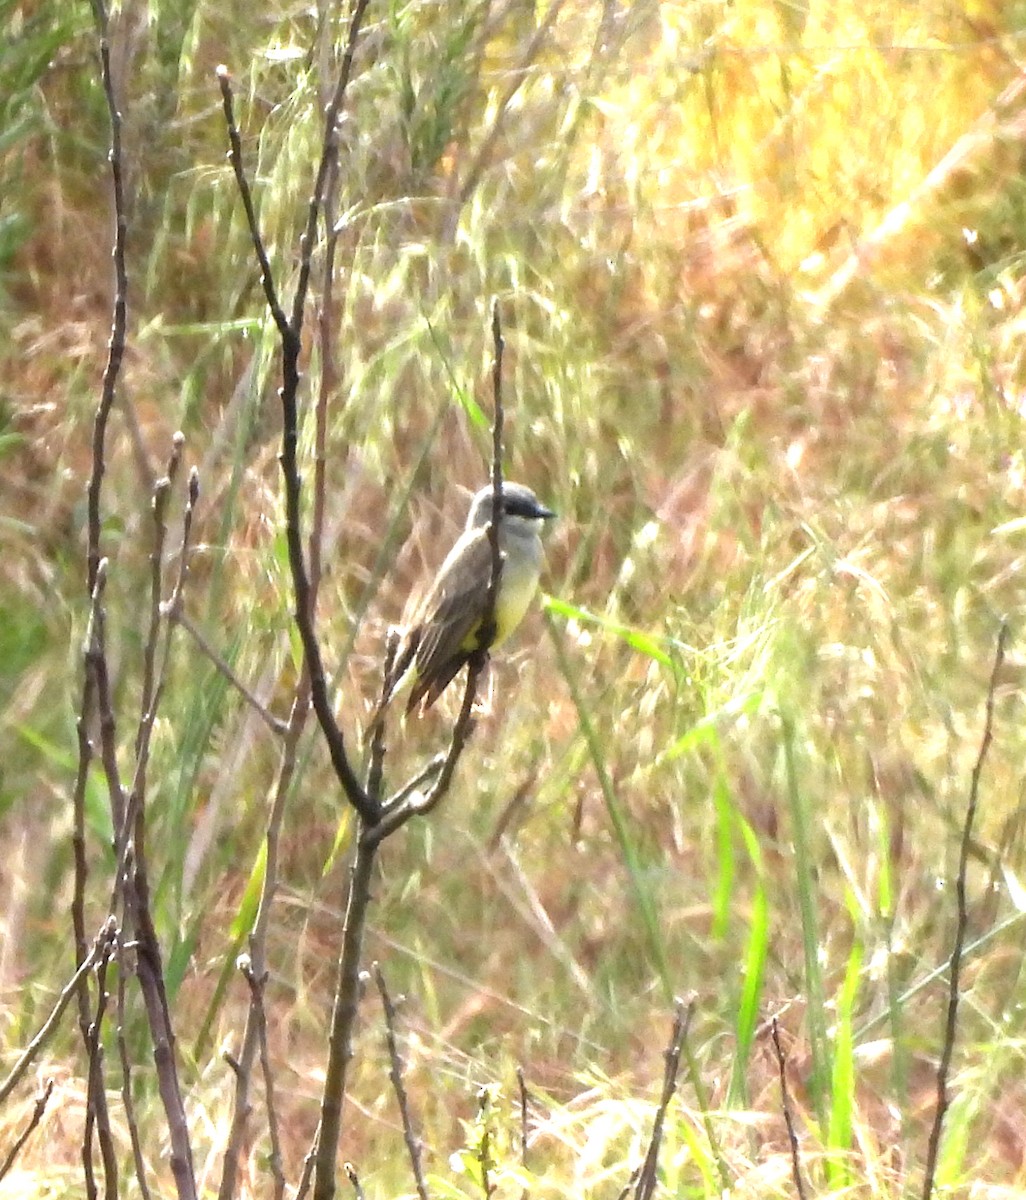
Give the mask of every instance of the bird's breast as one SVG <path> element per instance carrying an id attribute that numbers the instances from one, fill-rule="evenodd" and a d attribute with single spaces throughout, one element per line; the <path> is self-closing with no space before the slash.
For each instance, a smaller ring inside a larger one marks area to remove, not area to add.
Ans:
<path id="1" fill-rule="evenodd" d="M 536 592 L 540 576 L 541 558 L 539 546 L 537 553 L 507 554 L 503 564 L 495 611 L 496 633 L 493 645 L 499 645 L 513 632 L 522 619 Z"/>

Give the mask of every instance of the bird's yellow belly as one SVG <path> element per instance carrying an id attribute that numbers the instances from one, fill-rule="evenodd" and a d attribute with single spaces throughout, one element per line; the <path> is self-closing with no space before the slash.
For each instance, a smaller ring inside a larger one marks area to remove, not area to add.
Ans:
<path id="1" fill-rule="evenodd" d="M 539 576 L 536 570 L 511 573 L 510 578 L 502 581 L 496 603 L 496 635 L 494 644 L 499 645 L 516 629 L 526 612 L 536 592 Z"/>
<path id="2" fill-rule="evenodd" d="M 504 565 L 495 606 L 495 617 L 496 633 L 491 647 L 497 646 L 505 641 L 521 622 L 536 592 L 539 579 L 539 569 L 535 563 L 527 563 L 511 569 L 508 560 Z M 477 649 L 477 636 L 480 626 L 478 622 L 468 634 L 460 647 L 467 652 Z"/>

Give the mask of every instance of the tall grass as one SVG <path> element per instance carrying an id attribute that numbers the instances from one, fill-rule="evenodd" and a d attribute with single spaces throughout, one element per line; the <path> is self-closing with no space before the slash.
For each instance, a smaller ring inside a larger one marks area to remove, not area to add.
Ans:
<path id="1" fill-rule="evenodd" d="M 748 3 L 745 7 L 372 3 L 372 20 L 341 136 L 339 384 L 331 405 L 328 534 L 319 614 L 346 728 L 357 740 L 377 685 L 382 636 L 418 576 L 439 562 L 488 461 L 488 305 L 498 294 L 507 324 L 508 475 L 529 481 L 562 515 L 548 545 L 547 604 L 494 666 L 494 700 L 443 813 L 405 833 L 383 856 L 371 948 L 408 999 L 404 1040 L 436 1195 L 472 1195 L 477 1087 L 501 1084 L 491 1112 L 497 1179 L 536 1195 L 615 1196 L 643 1154 L 672 995 L 696 993 L 688 1076 L 668 1122 L 662 1164 L 669 1194 L 707 1197 L 729 1179 L 762 1195 L 791 1188 L 766 1018 L 780 1013 L 811 1184 L 820 1192 L 915 1190 L 952 928 L 952 873 L 998 615 L 1022 616 L 1021 180 L 1014 152 L 1017 105 L 985 115 L 1017 75 L 1014 12 L 998 7 Z M 178 426 L 203 479 L 202 537 L 187 606 L 227 661 L 279 714 L 299 670 L 281 533 L 274 350 L 231 178 L 211 70 L 221 60 L 234 72 L 261 224 L 279 277 L 290 278 L 319 135 L 318 115 L 345 14 L 278 7 L 254 21 L 245 5 L 197 3 L 121 26 L 126 143 L 132 166 L 130 355 L 111 461 L 106 522 L 117 696 L 131 707 L 138 685 L 146 496 Z M 108 208 L 95 179 L 107 147 L 86 20 L 48 4 L 10 6 L 17 37 L 2 48 L 0 463 L 4 468 L 0 589 L 0 828 L 6 853 L 0 975 L 9 1047 L 22 1043 L 67 975 L 68 804 L 83 605 L 81 481 L 108 316 Z M 202 1148 L 213 1171 L 232 1089 L 214 1049 L 237 1034 L 245 998 L 231 968 L 251 918 L 276 747 L 264 724 L 183 638 L 153 750 L 153 839 L 163 850 L 157 902 Z M 1022 880 L 1020 662 L 1006 666 L 970 878 L 973 926 L 941 1183 L 985 1191 L 1021 1187 L 1026 1148 L 1009 1115 L 1022 1093 L 1018 880 Z M 293 786 L 270 988 L 290 1170 L 307 1147 L 350 832 L 312 737 Z M 408 1187 L 369 998 L 346 1147 L 372 1195 Z M 78 1151 L 51 1116 L 49 1144 L 26 1150 L 22 1195 L 39 1192 Z M 534 1094 L 531 1169 L 524 1173 L 506 1112 L 517 1062 Z M 396 779 L 441 736 L 445 719 L 409 724 L 388 758 Z M 102 905 L 110 818 L 88 792 L 95 905 Z M 69 1128 L 77 1110 L 72 1036 L 52 1048 Z M 138 1071 L 142 1118 L 155 1122 L 151 1077 Z M 308 396 L 323 366 L 309 347 Z M 959 163 L 923 184 L 961 143 Z"/>

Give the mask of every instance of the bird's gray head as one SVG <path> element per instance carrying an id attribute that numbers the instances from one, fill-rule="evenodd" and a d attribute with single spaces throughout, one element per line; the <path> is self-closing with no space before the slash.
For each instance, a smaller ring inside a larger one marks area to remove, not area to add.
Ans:
<path id="1" fill-rule="evenodd" d="M 512 533 L 527 533 L 536 534 L 542 522 L 557 516 L 554 512 L 540 504 L 533 491 L 524 485 L 505 481 L 502 486 L 502 503 L 500 511 L 500 525 L 503 530 Z M 468 530 L 488 526 L 493 514 L 493 489 L 490 485 L 483 488 L 476 493 L 471 504 L 466 526 Z"/>

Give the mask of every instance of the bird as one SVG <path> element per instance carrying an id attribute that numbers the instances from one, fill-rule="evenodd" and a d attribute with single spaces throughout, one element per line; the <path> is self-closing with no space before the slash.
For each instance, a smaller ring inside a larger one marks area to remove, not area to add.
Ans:
<path id="1" fill-rule="evenodd" d="M 382 692 L 379 713 L 400 690 L 412 685 L 406 705 L 407 715 L 420 706 L 421 714 L 431 707 L 465 664 L 476 654 L 488 651 L 504 642 L 520 623 L 537 589 L 544 555 L 540 534 L 544 524 L 557 514 L 540 503 L 534 492 L 524 484 L 502 483 L 498 525 L 500 564 L 490 641 L 481 644 L 493 563 L 489 529 L 494 513 L 494 488 L 488 484 L 473 496 L 464 530 L 452 547 L 427 590 L 409 602 L 402 626 L 398 630 L 398 645 Z"/>

